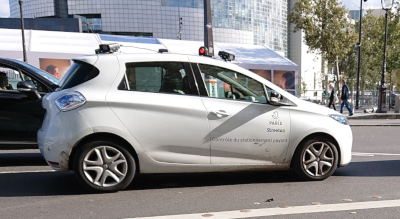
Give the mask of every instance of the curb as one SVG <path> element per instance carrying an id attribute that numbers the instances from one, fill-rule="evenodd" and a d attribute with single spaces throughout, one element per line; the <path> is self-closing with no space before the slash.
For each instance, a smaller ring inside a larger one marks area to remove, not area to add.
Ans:
<path id="1" fill-rule="evenodd" d="M 400 124 L 374 124 L 376 125 L 368 124 L 356 124 L 352 125 L 349 126 L 353 127 L 360 127 L 364 126 L 369 127 L 396 127 L 400 126 Z"/>
<path id="2" fill-rule="evenodd" d="M 349 120 L 366 119 L 400 119 L 400 114 L 398 113 L 372 113 L 364 115 L 359 115 L 347 116 L 345 117 Z"/>

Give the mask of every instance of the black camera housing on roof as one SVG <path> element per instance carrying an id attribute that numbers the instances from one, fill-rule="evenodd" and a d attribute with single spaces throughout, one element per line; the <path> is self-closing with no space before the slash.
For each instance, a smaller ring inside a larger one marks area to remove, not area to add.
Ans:
<path id="1" fill-rule="evenodd" d="M 96 54 L 103 53 L 111 53 L 116 52 L 120 49 L 120 45 L 117 43 L 110 43 L 108 44 L 101 44 L 99 45 L 99 49 L 97 49 L 95 50 Z"/>
<path id="2" fill-rule="evenodd" d="M 235 55 L 224 51 L 219 51 L 218 55 L 224 60 L 227 61 L 231 61 L 235 60 Z"/>

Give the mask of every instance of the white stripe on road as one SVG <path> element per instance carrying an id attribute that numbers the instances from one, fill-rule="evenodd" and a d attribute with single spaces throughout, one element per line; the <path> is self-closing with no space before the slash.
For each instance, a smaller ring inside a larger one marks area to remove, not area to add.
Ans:
<path id="1" fill-rule="evenodd" d="M 374 155 L 362 153 L 352 153 L 352 156 L 366 156 L 373 157 Z"/>
<path id="2" fill-rule="evenodd" d="M 384 153 L 368 153 L 356 152 L 352 152 L 352 155 L 355 156 L 376 156 L 374 155 L 380 156 L 378 155 L 385 156 L 400 156 L 400 154 L 396 154 Z"/>
<path id="3" fill-rule="evenodd" d="M 400 207 L 400 200 L 386 200 L 384 201 L 375 201 L 361 202 L 349 203 L 331 204 L 321 205 L 299 206 L 284 208 L 274 208 L 254 209 L 243 211 L 238 210 L 234 211 L 214 212 L 204 213 L 189 214 L 173 215 L 164 216 L 146 217 L 142 218 L 149 219 L 188 219 L 186 218 L 195 219 L 203 219 L 207 218 L 214 219 L 242 218 L 255 217 L 270 216 L 279 215 L 300 214 L 311 213 L 328 212 L 357 210 L 368 209 L 373 209 L 395 207 Z"/>
<path id="4" fill-rule="evenodd" d="M 0 174 L 6 174 L 21 173 L 33 173 L 48 172 L 55 172 L 55 170 L 34 170 L 30 171 L 4 171 L 0 172 Z"/>

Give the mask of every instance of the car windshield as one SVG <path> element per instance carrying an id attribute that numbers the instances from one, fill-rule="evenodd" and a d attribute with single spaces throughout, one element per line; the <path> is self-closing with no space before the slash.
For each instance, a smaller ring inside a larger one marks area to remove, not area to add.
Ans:
<path id="1" fill-rule="evenodd" d="M 42 70 L 32 66 L 26 63 L 22 62 L 17 62 L 32 71 L 38 74 L 49 81 L 56 85 L 59 85 L 59 79 L 58 79 L 52 75 Z"/>

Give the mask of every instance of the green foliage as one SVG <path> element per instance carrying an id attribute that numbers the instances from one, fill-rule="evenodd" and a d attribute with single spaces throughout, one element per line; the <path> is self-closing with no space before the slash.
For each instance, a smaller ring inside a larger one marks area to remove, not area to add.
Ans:
<path id="1" fill-rule="evenodd" d="M 294 24 L 294 33 L 300 30 L 304 31 L 304 43 L 309 46 L 309 52 L 313 52 L 322 55 L 322 69 L 324 69 L 324 60 L 326 60 L 330 63 L 336 63 L 337 75 L 337 87 L 339 87 L 339 60 L 343 59 L 356 43 L 357 41 L 357 35 L 348 12 L 342 4 L 336 0 L 299 0 L 294 6 L 288 17 L 289 23 Z"/>
<path id="2" fill-rule="evenodd" d="M 303 79 L 302 77 L 301 79 L 301 83 L 298 83 L 298 90 L 299 96 L 301 96 L 307 92 L 307 85 Z"/>
<path id="3" fill-rule="evenodd" d="M 346 9 L 336 0 L 301 0 L 295 3 L 294 7 L 287 17 L 290 23 L 295 25 L 294 32 L 301 30 L 303 30 L 305 34 L 304 41 L 309 47 L 309 52 L 317 52 L 330 62 L 333 62 L 340 58 L 344 57 L 351 48 L 357 42 L 357 36 L 354 27 L 351 23 L 351 19 Z"/>
<path id="4" fill-rule="evenodd" d="M 380 83 L 382 73 L 383 59 L 384 36 L 385 26 L 385 16 L 377 17 L 373 15 L 371 9 L 363 16 L 362 25 L 361 61 L 360 68 L 360 90 L 366 90 L 377 89 L 377 87 Z M 388 21 L 387 49 L 386 68 L 386 84 L 389 85 L 390 77 L 394 78 L 394 75 L 389 74 L 396 69 L 400 69 L 400 64 L 399 60 L 400 54 L 400 11 L 398 3 L 393 11 L 389 12 Z M 358 48 L 352 48 L 343 59 L 340 65 L 340 69 L 345 72 L 346 77 L 352 86 L 356 89 L 356 80 L 358 57 Z M 358 32 L 359 23 L 357 21 L 353 28 Z"/>

